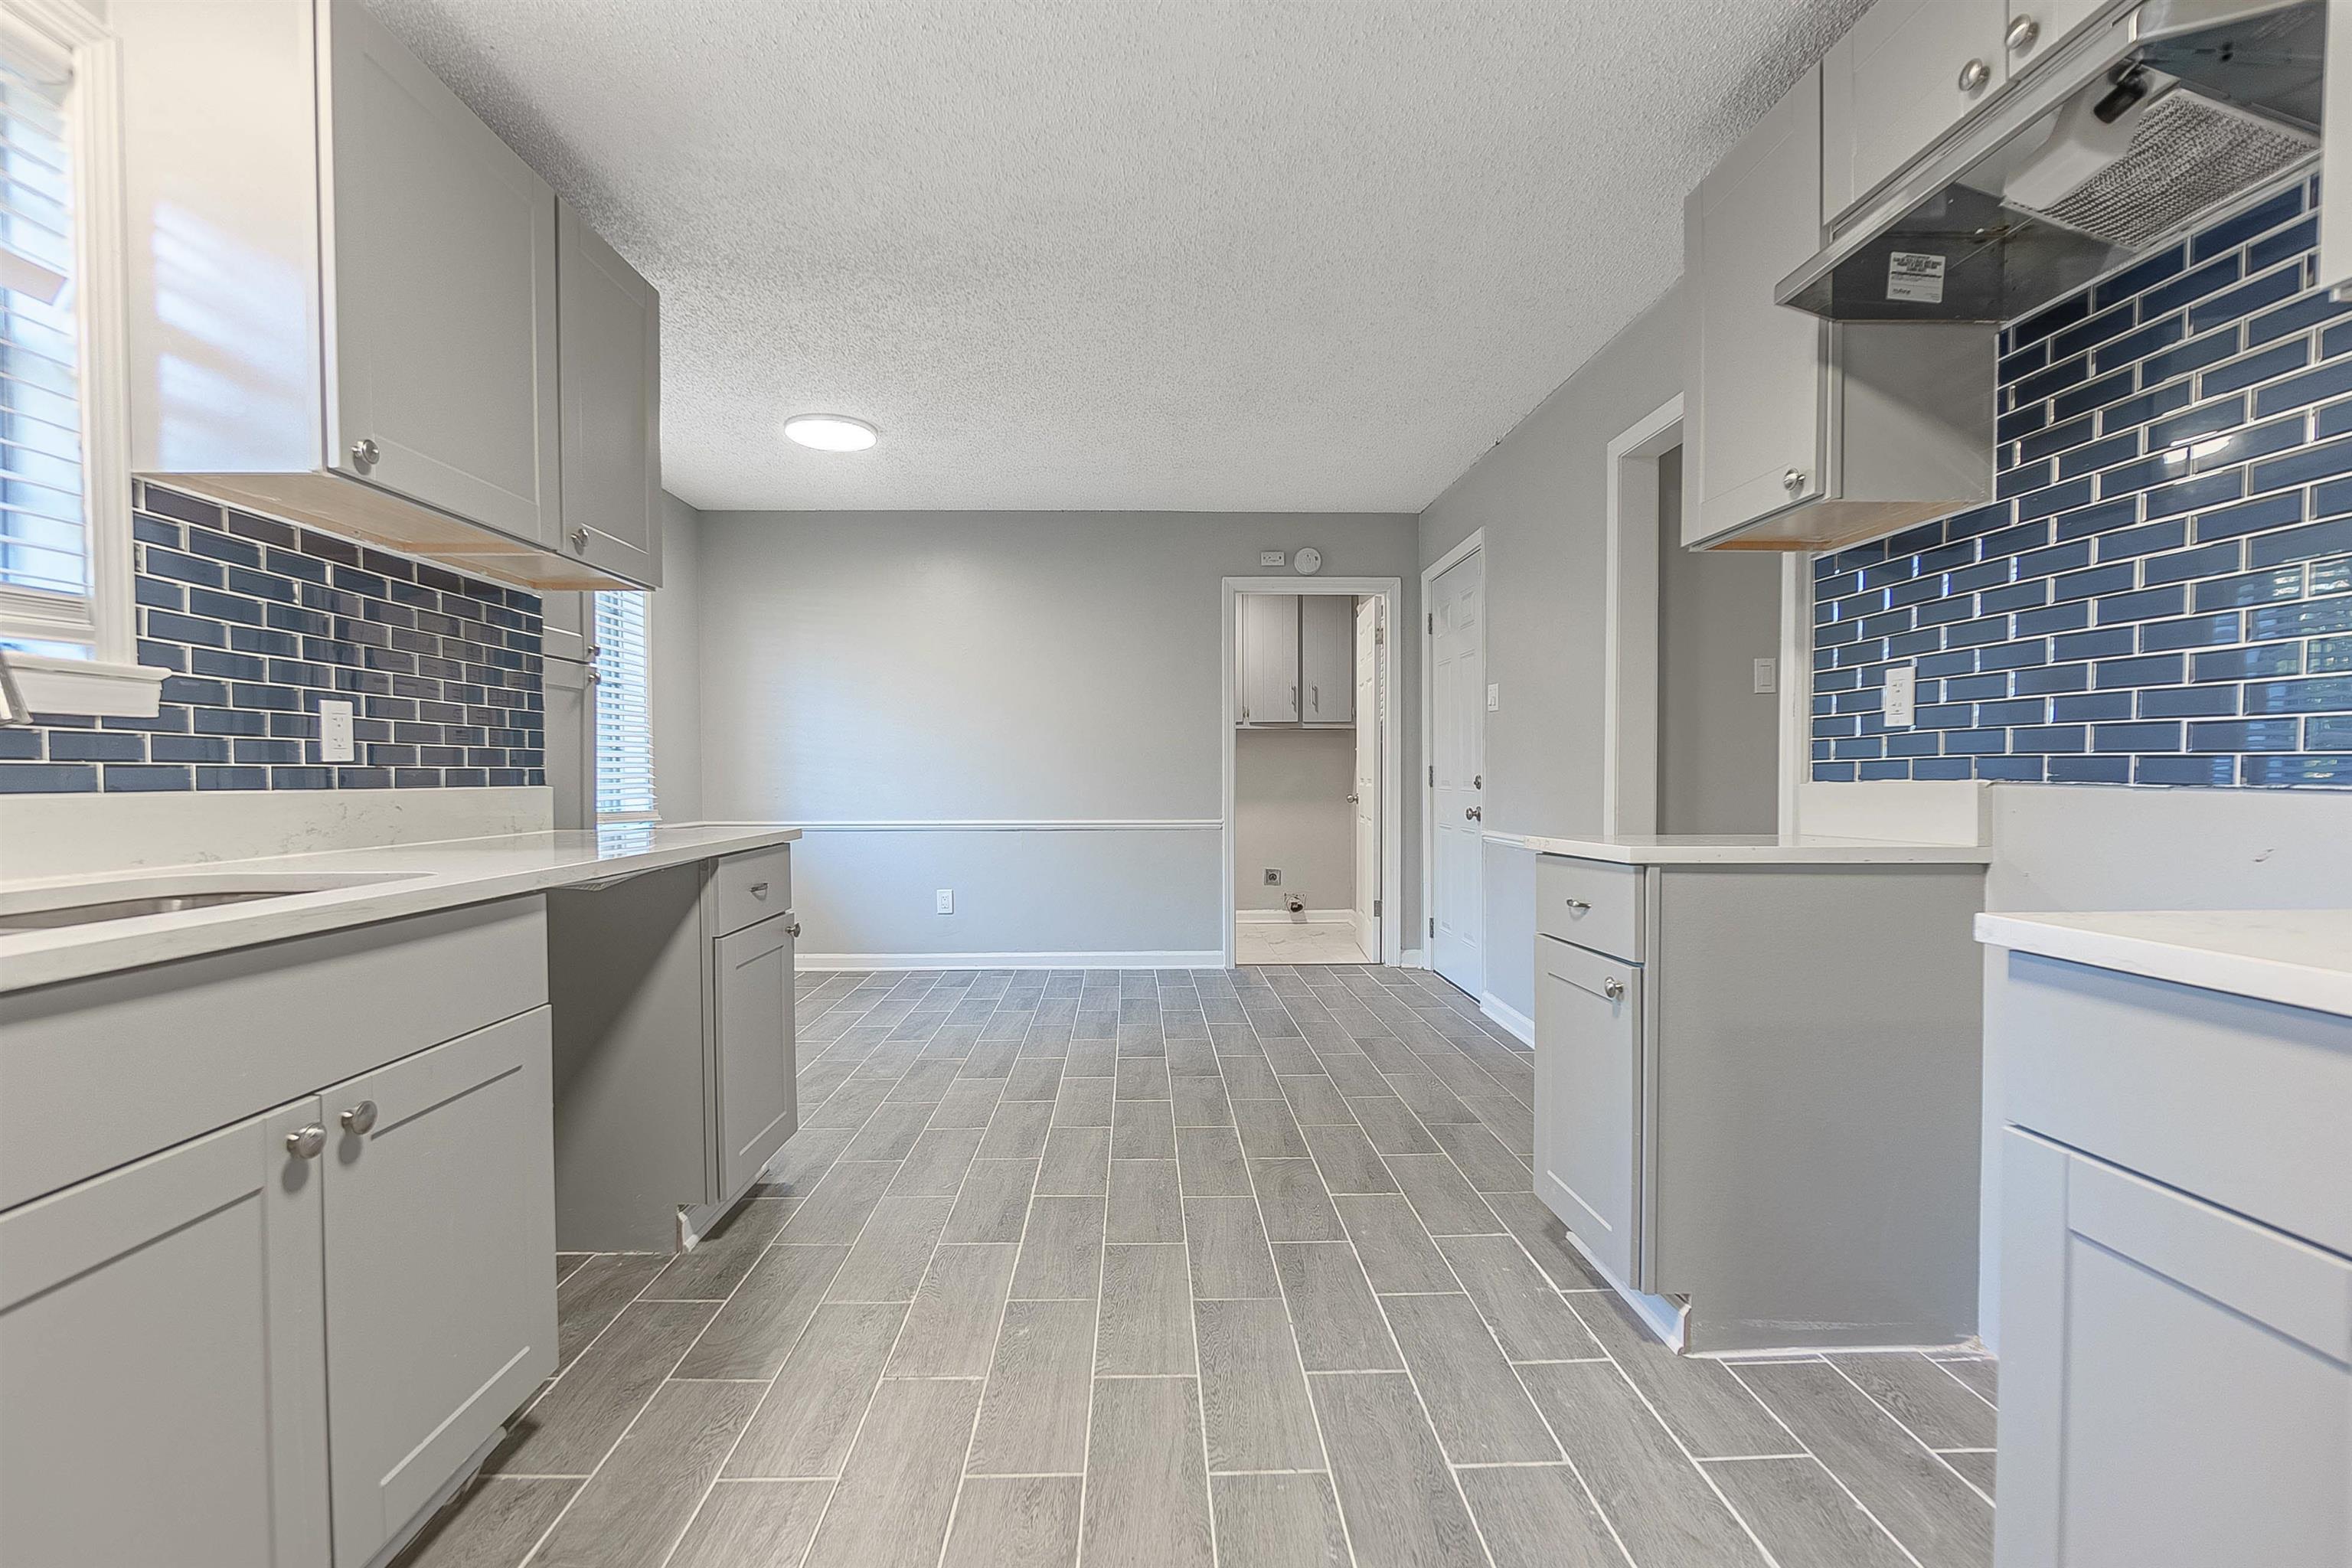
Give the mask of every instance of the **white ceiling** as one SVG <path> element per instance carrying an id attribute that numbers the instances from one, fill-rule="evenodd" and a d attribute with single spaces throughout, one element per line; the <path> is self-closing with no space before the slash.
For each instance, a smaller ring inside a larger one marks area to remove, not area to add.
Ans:
<path id="1" fill-rule="evenodd" d="M 1862 6 L 1864 0 L 369 0 L 376 11 L 663 291 L 665 482 L 698 507 L 1418 510 L 1670 283 L 1679 269 L 1682 195 Z M 797 411 L 850 412 L 881 426 L 882 444 L 856 456 L 810 454 L 782 440 L 780 420 Z"/>

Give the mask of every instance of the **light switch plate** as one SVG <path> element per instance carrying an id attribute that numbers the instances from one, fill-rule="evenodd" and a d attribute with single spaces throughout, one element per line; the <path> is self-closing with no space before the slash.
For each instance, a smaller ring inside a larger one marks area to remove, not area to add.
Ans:
<path id="1" fill-rule="evenodd" d="M 320 702 L 319 716 L 321 761 L 328 763 L 351 763 L 356 760 L 353 727 L 354 706 L 351 701 L 328 700 Z"/>
<path id="2" fill-rule="evenodd" d="M 1888 728 L 1910 728 L 1916 724 L 1916 665 L 1896 665 L 1889 668 L 1885 673 L 1884 694 L 1884 719 Z"/>
<path id="3" fill-rule="evenodd" d="M 1499 708 L 1499 683 L 1489 683 L 1486 688 L 1486 709 L 1488 712 L 1497 711 Z"/>
<path id="4" fill-rule="evenodd" d="M 1286 561 L 1286 552 L 1281 551 L 1262 551 L 1258 558 L 1261 568 L 1278 568 L 1284 565 Z"/>
<path id="5" fill-rule="evenodd" d="M 954 894 L 952 889 L 939 889 L 935 894 L 935 909 L 937 913 L 944 915 L 954 913 Z"/>
<path id="6" fill-rule="evenodd" d="M 1753 660 L 1753 691 L 1761 695 L 1777 692 L 1777 658 L 1762 658 Z"/>

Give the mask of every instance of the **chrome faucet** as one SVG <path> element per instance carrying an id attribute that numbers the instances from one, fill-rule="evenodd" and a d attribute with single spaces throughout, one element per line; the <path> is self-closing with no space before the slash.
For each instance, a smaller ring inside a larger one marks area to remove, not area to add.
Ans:
<path id="1" fill-rule="evenodd" d="M 5 647 L 0 647 L 0 727 L 31 727 L 31 714 L 21 695 Z"/>

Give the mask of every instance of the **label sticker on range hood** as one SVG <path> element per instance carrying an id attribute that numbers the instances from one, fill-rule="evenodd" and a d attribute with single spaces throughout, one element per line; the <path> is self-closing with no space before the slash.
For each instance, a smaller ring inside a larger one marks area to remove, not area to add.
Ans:
<path id="1" fill-rule="evenodd" d="M 1889 254 L 1886 291 L 1887 300 L 1927 303 L 1941 303 L 1944 294 L 1947 258 L 1943 255 L 1897 250 Z"/>

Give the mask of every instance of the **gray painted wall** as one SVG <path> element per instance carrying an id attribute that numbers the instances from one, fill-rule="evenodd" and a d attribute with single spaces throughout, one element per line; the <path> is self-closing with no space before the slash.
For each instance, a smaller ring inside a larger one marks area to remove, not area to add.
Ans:
<path id="1" fill-rule="evenodd" d="M 651 704 L 657 803 L 663 819 L 674 823 L 694 822 L 703 815 L 700 623 L 700 512 L 666 491 L 663 497 L 663 585 L 654 592 L 649 618 Z"/>
<path id="2" fill-rule="evenodd" d="M 1320 547 L 1327 574 L 1402 577 L 1405 625 L 1418 617 L 1414 518 L 1391 514 L 707 512 L 699 529 L 703 807 L 708 816 L 806 822 L 1216 821 L 1223 808 L 1222 578 L 1257 575 L 1260 548 Z M 814 831 L 795 850 L 795 898 L 808 952 L 1210 952 L 1222 944 L 1221 835 L 1214 829 Z M 1407 791 L 1404 837 L 1409 921 L 1418 918 L 1418 826 Z M 1399 638 L 1399 689 L 1418 690 L 1414 638 Z M 1401 739 L 1408 768 L 1419 759 L 1418 713 L 1408 712 Z M 955 888 L 956 914 L 935 915 L 932 892 Z"/>
<path id="3" fill-rule="evenodd" d="M 1354 906 L 1353 808 L 1345 798 L 1353 786 L 1355 736 L 1353 729 L 1237 729 L 1235 755 L 1236 909 L 1279 910 L 1291 894 L 1303 899 L 1309 910 L 1346 910 Z M 1284 872 L 1280 887 L 1264 886 L 1262 872 L 1268 866 Z"/>
<path id="4" fill-rule="evenodd" d="M 1421 514 L 1421 562 L 1430 565 L 1475 530 L 1485 529 L 1488 681 L 1500 685 L 1498 710 L 1486 715 L 1485 826 L 1491 832 L 1525 835 L 1591 834 L 1601 827 L 1606 450 L 1612 438 L 1680 392 L 1682 294 L 1676 286 L 1602 348 Z M 1510 1007 L 1531 1014 L 1533 1002 L 1533 857 L 1522 849 L 1490 844 L 1486 855 L 1485 925 L 1488 992 Z M 1417 682 L 1406 706 L 1418 710 Z M 1407 881 L 1419 894 L 1418 870 Z"/>
<path id="5" fill-rule="evenodd" d="M 1780 574 L 1779 556 L 1759 552 L 1696 552 L 1681 547 L 1682 448 L 1677 446 L 1660 460 L 1660 569 L 1658 721 L 1658 831 L 1665 833 L 1769 833 L 1778 822 L 1778 698 L 1754 692 L 1753 660 L 1779 655 Z"/>

